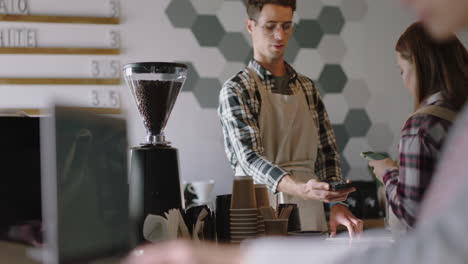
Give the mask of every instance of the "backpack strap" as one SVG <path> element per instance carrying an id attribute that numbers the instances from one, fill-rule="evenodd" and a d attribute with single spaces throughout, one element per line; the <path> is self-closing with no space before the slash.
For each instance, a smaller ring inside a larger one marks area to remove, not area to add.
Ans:
<path id="1" fill-rule="evenodd" d="M 428 105 L 420 108 L 412 114 L 411 114 L 409 118 L 419 115 L 431 115 L 447 121 L 452 122 L 456 119 L 457 113 L 447 108 L 439 106 L 433 105 Z M 399 158 L 397 158 L 396 162 L 399 166 Z"/>
<path id="2" fill-rule="evenodd" d="M 410 117 L 420 115 L 431 115 L 439 118 L 445 120 L 452 122 L 455 120 L 457 113 L 447 108 L 439 106 L 433 105 L 428 105 L 418 109 L 417 111 L 413 113 Z"/>

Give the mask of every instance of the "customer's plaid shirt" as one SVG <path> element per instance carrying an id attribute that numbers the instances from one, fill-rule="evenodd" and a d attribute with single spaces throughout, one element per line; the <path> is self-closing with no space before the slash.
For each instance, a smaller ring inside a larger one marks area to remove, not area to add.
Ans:
<path id="1" fill-rule="evenodd" d="M 239 162 L 246 175 L 253 176 L 255 182 L 267 184 L 268 188 L 273 192 L 277 192 L 277 186 L 282 177 L 287 174 L 286 170 L 267 160 L 264 154 L 264 147 L 259 128 L 259 117 L 261 105 L 261 96 L 253 78 L 249 76 L 247 69 L 243 69 L 224 84 L 220 92 L 218 113 L 220 117 L 224 136 L 225 150 L 233 170 Z M 286 64 L 290 79 L 289 85 L 290 93 L 297 94 L 302 88 L 308 104 L 319 131 L 319 141 L 315 171 L 319 179 L 342 180 L 340 161 L 340 157 L 337 151 L 334 133 L 318 90 L 310 79 L 296 72 L 290 65 Z M 265 84 L 268 92 L 274 91 L 274 76 L 253 59 L 249 64 L 259 76 L 260 80 Z"/>
<path id="2" fill-rule="evenodd" d="M 386 195 L 390 205 L 396 215 L 402 222 L 411 227 L 415 224 L 423 197 L 431 182 L 441 150 L 443 144 L 452 123 L 449 121 L 441 119 L 432 115 L 417 115 L 409 118 L 406 122 L 402 130 L 399 146 L 399 169 L 392 169 L 387 171 L 383 178 L 386 188 Z M 425 104 L 437 105 L 450 108 L 448 104 L 443 103 L 439 93 L 430 97 Z"/>

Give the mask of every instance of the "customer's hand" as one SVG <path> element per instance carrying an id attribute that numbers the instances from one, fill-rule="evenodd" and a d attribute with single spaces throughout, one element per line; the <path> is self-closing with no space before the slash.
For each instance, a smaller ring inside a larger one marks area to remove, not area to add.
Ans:
<path id="1" fill-rule="evenodd" d="M 347 207 L 341 204 L 336 204 L 331 207 L 330 212 L 330 218 L 329 222 L 330 232 L 330 237 L 335 237 L 337 228 L 339 225 L 344 225 L 348 230 L 350 238 L 360 235 L 363 231 L 363 221 L 357 218 L 351 213 Z"/>
<path id="2" fill-rule="evenodd" d="M 19 223 L 10 227 L 8 231 L 8 237 L 10 240 L 20 242 L 27 245 L 37 247 L 42 247 L 42 239 L 43 229 L 41 221 L 26 221 L 28 222 Z"/>
<path id="3" fill-rule="evenodd" d="M 124 262 L 124 264 L 242 264 L 242 253 L 239 247 L 222 245 L 218 245 L 206 243 L 196 245 L 188 241 L 179 240 L 170 242 L 158 244 L 153 244 L 134 249 Z"/>
<path id="4" fill-rule="evenodd" d="M 388 158 L 381 160 L 377 160 L 369 161 L 369 166 L 372 167 L 373 167 L 375 176 L 382 182 L 383 182 L 383 178 L 387 170 L 390 169 L 394 168 L 396 169 L 399 167 L 398 166 L 392 159 Z"/>
<path id="5" fill-rule="evenodd" d="M 300 196 L 304 199 L 309 199 L 322 201 L 328 203 L 345 201 L 349 193 L 353 192 L 357 189 L 353 188 L 355 187 L 342 190 L 332 191 L 330 189 L 330 185 L 324 182 L 320 182 L 314 179 L 313 179 L 302 185 Z"/>

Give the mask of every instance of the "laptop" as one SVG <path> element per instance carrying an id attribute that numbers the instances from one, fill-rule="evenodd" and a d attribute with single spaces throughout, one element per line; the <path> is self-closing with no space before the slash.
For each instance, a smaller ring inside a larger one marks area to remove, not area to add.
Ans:
<path id="1" fill-rule="evenodd" d="M 51 113 L 41 121 L 41 157 L 42 179 L 42 200 L 44 235 L 44 248 L 42 252 L 43 262 L 52 264 L 83 263 L 88 263 L 97 259 L 123 256 L 127 254 L 132 246 L 130 237 L 127 155 L 128 150 L 126 128 L 126 122 L 124 118 L 105 115 L 100 115 L 60 106 L 56 106 L 51 109 Z"/>
<path id="2" fill-rule="evenodd" d="M 17 225 L 33 221 L 39 223 L 42 217 L 41 212 L 41 180 L 40 157 L 40 144 L 39 129 L 40 119 L 37 117 L 30 117 L 6 115 L 0 116 L 0 166 L 1 170 L 0 197 L 0 239 L 4 240 L 8 240 L 7 234 L 11 226 Z"/>

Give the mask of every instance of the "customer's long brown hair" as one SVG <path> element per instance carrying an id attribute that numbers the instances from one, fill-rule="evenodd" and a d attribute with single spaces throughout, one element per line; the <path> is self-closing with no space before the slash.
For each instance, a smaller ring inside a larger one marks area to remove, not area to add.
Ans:
<path id="1" fill-rule="evenodd" d="M 417 109 L 423 100 L 435 93 L 440 91 L 444 100 L 445 100 L 458 111 L 461 109 L 468 97 L 468 52 L 458 38 L 454 35 L 448 40 L 442 42 L 433 40 L 421 23 L 418 22 L 411 25 L 400 37 L 396 45 L 396 51 L 400 53 L 402 57 L 407 60 L 415 66 L 417 76 L 418 84 L 415 101 Z"/>

